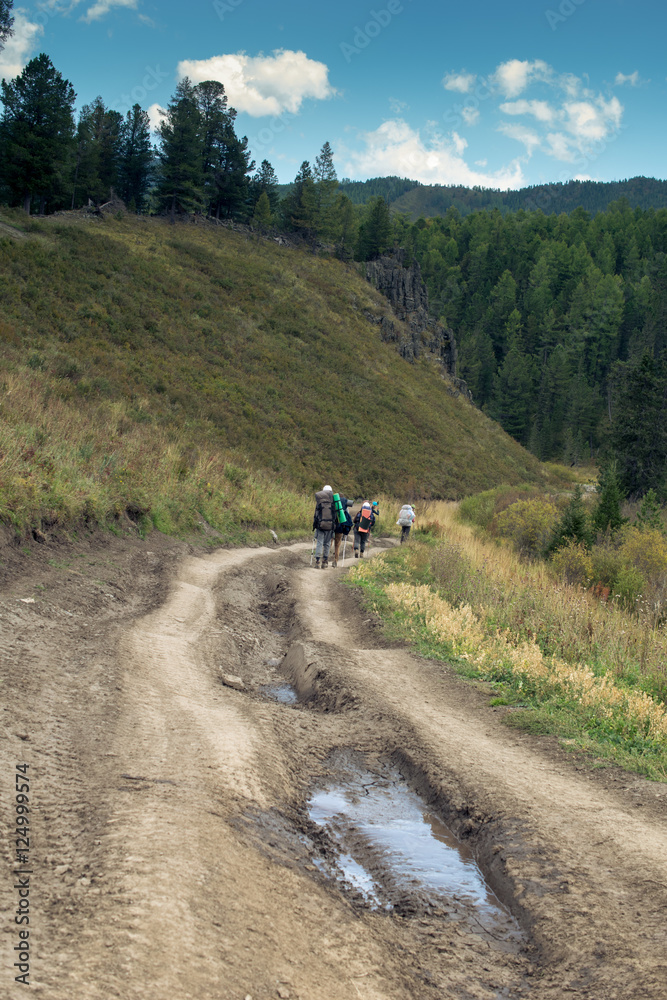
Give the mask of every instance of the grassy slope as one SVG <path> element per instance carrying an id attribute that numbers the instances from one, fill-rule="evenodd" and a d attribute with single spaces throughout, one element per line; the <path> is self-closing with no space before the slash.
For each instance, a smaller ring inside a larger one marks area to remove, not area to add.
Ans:
<path id="1" fill-rule="evenodd" d="M 267 523 L 263 495 L 272 489 L 271 524 L 293 497 L 292 514 L 283 518 L 285 528 L 296 525 L 306 507 L 295 492 L 320 486 L 323 478 L 353 494 L 382 491 L 456 497 L 500 483 L 541 479 L 540 465 L 491 421 L 465 401 L 448 395 L 438 367 L 428 359 L 411 366 L 379 339 L 378 330 L 364 315 L 386 313 L 388 304 L 348 266 L 223 229 L 132 219 L 93 221 L 67 215 L 32 223 L 6 212 L 0 218 L 0 378 L 3 384 L 0 415 L 0 519 L 22 525 L 41 519 L 64 522 L 85 513 L 95 521 L 133 505 L 165 529 L 179 523 L 184 507 L 191 525 L 200 513 L 224 528 L 231 506 L 248 501 L 243 523 Z M 2 224 L 23 226 L 28 235 L 16 240 Z"/>

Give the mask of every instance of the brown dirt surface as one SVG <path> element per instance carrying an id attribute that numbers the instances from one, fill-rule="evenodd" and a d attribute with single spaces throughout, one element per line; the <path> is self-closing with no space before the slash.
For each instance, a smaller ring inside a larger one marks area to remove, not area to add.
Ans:
<path id="1" fill-rule="evenodd" d="M 30 765 L 30 989 L 45 1000 L 183 1000 L 266 1000 L 277 997 L 305 1000 L 389 1000 L 579 996 L 595 1000 L 663 1000 L 667 995 L 667 899 L 666 788 L 613 768 L 598 770 L 551 738 L 524 735 L 502 724 L 506 709 L 489 707 L 488 691 L 386 639 L 337 570 L 310 570 L 308 545 L 201 552 L 166 538 L 83 536 L 76 544 L 36 543 L 22 551 L 9 541 L 0 551 L 0 600 L 3 779 L 3 965 L 0 995 L 16 1000 L 27 992 L 13 981 L 13 950 L 17 943 L 13 809 L 15 764 Z M 383 886 L 385 906 L 375 908 L 352 886 L 332 878 L 332 840 L 308 815 L 308 797 L 356 765 L 377 775 L 398 772 L 475 856 L 494 893 L 510 910 L 522 932 L 511 940 L 485 933 L 461 899 L 442 902 L 419 887 L 395 884 L 384 860 L 358 837 L 358 856 Z M 290 683 L 299 697 L 293 706 L 266 697 L 266 686 Z M 222 674 L 242 678 L 244 691 L 222 684 Z"/>

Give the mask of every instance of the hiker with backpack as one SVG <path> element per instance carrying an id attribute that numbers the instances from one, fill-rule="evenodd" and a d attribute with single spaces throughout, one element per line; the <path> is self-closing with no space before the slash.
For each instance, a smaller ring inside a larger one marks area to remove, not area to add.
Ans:
<path id="1" fill-rule="evenodd" d="M 328 559 L 331 542 L 334 536 L 336 521 L 333 492 L 331 486 L 326 485 L 315 494 L 316 506 L 313 521 L 313 529 L 315 533 L 315 569 L 328 568 Z"/>
<path id="2" fill-rule="evenodd" d="M 365 501 L 360 510 L 355 516 L 353 520 L 354 528 L 354 558 L 363 558 L 367 542 L 370 536 L 370 532 L 375 522 L 375 516 L 370 502 Z"/>
<path id="3" fill-rule="evenodd" d="M 408 540 L 411 528 L 415 520 L 415 514 L 414 507 L 409 504 L 404 504 L 399 513 L 397 524 L 402 527 L 400 543 L 402 544 Z"/>
<path id="4" fill-rule="evenodd" d="M 336 515 L 335 537 L 334 544 L 334 554 L 332 564 L 334 568 L 337 567 L 340 548 L 342 540 L 347 537 L 353 525 L 352 519 L 348 511 L 348 507 L 352 507 L 355 502 L 339 494 L 334 494 L 334 507 Z"/>

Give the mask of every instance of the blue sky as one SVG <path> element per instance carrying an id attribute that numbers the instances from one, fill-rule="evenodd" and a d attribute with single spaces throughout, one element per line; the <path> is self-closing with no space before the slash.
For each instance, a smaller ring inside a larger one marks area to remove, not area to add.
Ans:
<path id="1" fill-rule="evenodd" d="M 48 0 L 15 0 L 16 34 L 0 55 L 0 76 L 13 77 L 31 57 L 44 50 L 77 90 L 79 106 L 100 94 L 108 106 L 124 111 L 137 100 L 156 121 L 180 77 L 221 80 L 238 115 L 238 133 L 248 135 L 255 160 L 270 159 L 281 181 L 291 181 L 303 159 L 313 160 L 326 139 L 332 143 L 338 175 L 362 179 L 391 173 L 433 183 L 510 187 L 582 177 L 608 181 L 638 175 L 667 177 L 667 63 L 664 44 L 667 8 L 656 0 L 470 0 L 467 4 L 417 0 L 385 0 L 320 4 L 252 0 Z"/>

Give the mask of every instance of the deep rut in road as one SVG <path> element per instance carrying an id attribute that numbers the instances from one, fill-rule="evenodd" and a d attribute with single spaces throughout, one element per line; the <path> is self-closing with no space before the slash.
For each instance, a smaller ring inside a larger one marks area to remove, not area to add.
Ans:
<path id="1" fill-rule="evenodd" d="M 99 635 L 100 670 L 93 677 L 70 677 L 67 657 L 46 658 L 41 682 L 56 720 L 33 734 L 31 748 L 46 781 L 51 769 L 81 786 L 78 796 L 49 785 L 41 791 L 39 833 L 43 846 L 40 946 L 35 963 L 35 989 L 49 1000 L 228 998 L 294 997 L 300 1000 L 531 997 L 585 996 L 597 1000 L 664 999 L 667 974 L 664 908 L 667 898 L 663 788 L 617 772 L 614 777 L 584 771 L 551 740 L 523 737 L 504 727 L 482 691 L 460 681 L 447 670 L 386 641 L 335 570 L 312 572 L 304 545 L 275 550 L 236 550 L 185 559 L 177 568 L 166 602 Z M 420 840 L 417 864 L 405 844 L 422 834 L 403 825 L 400 844 L 378 832 L 384 814 L 416 822 L 422 808 L 443 843 L 452 834 L 489 886 L 429 884 L 443 856 L 422 863 L 432 844 Z M 354 804 L 361 788 L 379 789 L 369 813 Z M 63 865 L 61 844 L 68 825 L 77 838 Z M 240 676 L 244 690 L 222 685 L 222 674 Z M 87 713 L 81 706 L 88 691 L 94 694 Z"/>

